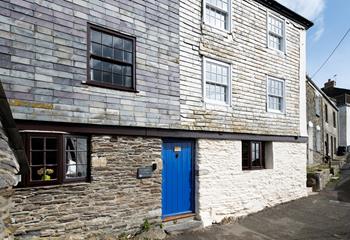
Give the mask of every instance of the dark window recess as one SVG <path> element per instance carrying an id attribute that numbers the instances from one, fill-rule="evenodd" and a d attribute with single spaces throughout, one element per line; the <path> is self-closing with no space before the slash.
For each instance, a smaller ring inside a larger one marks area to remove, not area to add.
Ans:
<path id="1" fill-rule="evenodd" d="M 325 109 L 325 122 L 328 123 L 328 108 L 327 104 L 324 105 Z"/>
<path id="2" fill-rule="evenodd" d="M 253 141 L 243 141 L 242 144 L 242 169 L 245 170 L 263 169 L 265 168 L 264 149 L 264 144 L 263 142 Z"/>
<path id="3" fill-rule="evenodd" d="M 130 90 L 135 91 L 135 38 L 119 33 L 99 27 L 89 25 L 88 52 L 88 57 L 89 63 L 88 68 L 89 72 L 88 83 L 99 86 L 114 88 L 122 90 Z"/>
<path id="4" fill-rule="evenodd" d="M 56 184 L 60 184 L 71 181 L 84 181 L 88 180 L 89 174 L 88 149 L 88 139 L 84 136 L 74 136 L 58 134 L 52 134 L 26 133 L 24 136 L 26 150 L 28 157 L 30 169 L 29 173 L 22 177 L 22 181 L 19 186 L 47 185 Z"/>
<path id="5" fill-rule="evenodd" d="M 333 125 L 335 129 L 337 126 L 337 121 L 336 114 L 337 113 L 333 112 Z"/>

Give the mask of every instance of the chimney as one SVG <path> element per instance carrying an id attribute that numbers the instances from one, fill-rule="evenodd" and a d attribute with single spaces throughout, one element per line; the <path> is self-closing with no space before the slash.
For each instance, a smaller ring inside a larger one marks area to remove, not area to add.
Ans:
<path id="1" fill-rule="evenodd" d="M 328 80 L 324 85 L 324 89 L 334 88 L 336 85 L 336 81 L 334 80 L 328 79 Z"/>

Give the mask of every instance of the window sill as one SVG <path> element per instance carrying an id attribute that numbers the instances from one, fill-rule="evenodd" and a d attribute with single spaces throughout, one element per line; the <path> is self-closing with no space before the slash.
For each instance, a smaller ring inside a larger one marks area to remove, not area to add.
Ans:
<path id="1" fill-rule="evenodd" d="M 275 54 L 279 56 L 284 58 L 287 57 L 287 53 L 285 51 L 281 51 L 270 47 L 268 45 L 267 49 L 271 54 Z"/>
<path id="2" fill-rule="evenodd" d="M 49 189 L 65 187 L 83 186 L 87 186 L 91 184 L 91 182 L 85 181 L 72 181 L 70 182 L 66 182 L 62 184 L 57 183 L 53 183 L 49 185 L 32 185 L 16 187 L 15 186 L 14 190 L 20 190 L 37 189 Z"/>
<path id="3" fill-rule="evenodd" d="M 201 26 L 201 30 L 202 32 L 205 31 L 211 32 L 211 33 L 220 35 L 224 37 L 228 38 L 228 37 L 233 35 L 232 31 L 230 31 L 225 29 L 221 29 L 214 26 L 209 25 L 203 22 L 202 22 Z"/>
<path id="4" fill-rule="evenodd" d="M 95 87 L 99 87 L 103 88 L 116 90 L 123 91 L 131 92 L 135 93 L 139 93 L 140 92 L 135 89 L 127 88 L 111 85 L 113 84 L 98 83 L 100 82 L 90 81 L 85 81 L 87 82 L 82 82 L 82 84 L 87 85 L 93 86 Z"/>

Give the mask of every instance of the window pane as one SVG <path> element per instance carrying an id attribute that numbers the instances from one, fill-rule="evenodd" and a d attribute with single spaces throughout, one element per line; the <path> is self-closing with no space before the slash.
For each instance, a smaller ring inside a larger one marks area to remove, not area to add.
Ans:
<path id="1" fill-rule="evenodd" d="M 66 168 L 66 177 L 68 178 L 72 178 L 76 177 L 76 175 L 77 169 L 76 164 L 71 164 L 73 165 L 67 165 Z"/>
<path id="2" fill-rule="evenodd" d="M 123 66 L 115 64 L 113 66 L 113 73 L 115 74 L 122 75 L 123 73 Z"/>
<path id="3" fill-rule="evenodd" d="M 102 75 L 102 81 L 105 83 L 112 83 L 112 72 L 103 72 Z"/>
<path id="4" fill-rule="evenodd" d="M 57 150 L 58 146 L 57 145 L 57 139 L 55 138 L 46 138 L 46 149 L 49 150 Z"/>
<path id="5" fill-rule="evenodd" d="M 112 58 L 113 58 L 113 49 L 110 47 L 103 46 L 102 48 L 103 50 L 103 57 Z"/>
<path id="6" fill-rule="evenodd" d="M 124 76 L 125 82 L 125 87 L 132 87 L 133 83 L 132 82 L 132 78 L 130 77 Z"/>
<path id="7" fill-rule="evenodd" d="M 92 80 L 100 82 L 102 81 L 102 72 L 97 70 L 92 69 L 91 72 L 91 74 Z"/>
<path id="8" fill-rule="evenodd" d="M 124 52 L 124 61 L 128 63 L 132 63 L 132 53 L 126 52 Z"/>
<path id="9" fill-rule="evenodd" d="M 102 54 L 102 49 L 100 44 L 92 43 L 91 46 L 91 51 L 93 54 L 101 56 Z"/>
<path id="10" fill-rule="evenodd" d="M 206 20 L 209 24 L 209 25 L 213 26 L 217 28 L 224 29 L 228 30 L 227 12 L 223 11 L 220 11 L 211 7 L 207 5 L 206 14 Z"/>
<path id="11" fill-rule="evenodd" d="M 31 138 L 31 146 L 32 150 L 43 150 L 44 148 L 44 138 Z"/>
<path id="12" fill-rule="evenodd" d="M 56 180 L 57 178 L 58 170 L 57 172 L 57 167 L 31 167 L 31 173 L 30 180 L 33 181 L 49 181 Z"/>
<path id="13" fill-rule="evenodd" d="M 121 49 L 123 49 L 123 39 L 114 36 L 113 38 L 113 42 L 114 48 Z"/>
<path id="14" fill-rule="evenodd" d="M 35 152 L 31 152 L 31 165 L 43 165 L 44 163 L 44 152 L 42 151 L 33 151 Z"/>
<path id="15" fill-rule="evenodd" d="M 113 47 L 113 37 L 110 35 L 103 33 L 102 36 L 102 44 L 108 46 Z"/>
<path id="16" fill-rule="evenodd" d="M 87 139 L 83 138 L 78 138 L 77 141 L 77 150 L 80 151 L 86 151 L 87 149 Z"/>
<path id="17" fill-rule="evenodd" d="M 102 70 L 108 72 L 112 72 L 112 64 L 108 62 L 102 62 Z"/>
<path id="18" fill-rule="evenodd" d="M 245 169 L 249 169 L 249 142 L 243 141 L 242 144 L 242 168 Z"/>
<path id="19" fill-rule="evenodd" d="M 118 60 L 123 61 L 123 51 L 121 50 L 116 49 L 115 51 L 114 49 L 114 59 Z"/>
<path id="20" fill-rule="evenodd" d="M 123 69 L 123 75 L 131 76 L 132 74 L 131 66 L 124 66 Z"/>
<path id="21" fill-rule="evenodd" d="M 98 60 L 92 58 L 91 61 L 91 68 L 92 68 L 96 69 L 101 70 L 102 66 L 102 62 Z"/>
<path id="22" fill-rule="evenodd" d="M 124 50 L 131 52 L 132 52 L 132 41 L 128 40 L 124 40 Z"/>
<path id="23" fill-rule="evenodd" d="M 98 43 L 101 43 L 101 32 L 96 32 L 98 31 L 91 30 L 91 41 Z"/>
<path id="24" fill-rule="evenodd" d="M 123 86 L 123 79 L 122 75 L 114 74 L 113 77 L 113 84 L 120 85 L 118 86 Z"/>
<path id="25" fill-rule="evenodd" d="M 46 154 L 46 162 L 47 166 L 49 164 L 58 164 L 57 153 L 56 151 L 47 151 Z"/>

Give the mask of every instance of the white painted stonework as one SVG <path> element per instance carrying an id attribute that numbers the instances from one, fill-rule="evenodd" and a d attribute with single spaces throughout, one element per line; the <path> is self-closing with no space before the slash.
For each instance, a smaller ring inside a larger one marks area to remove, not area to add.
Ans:
<path id="1" fill-rule="evenodd" d="M 208 226 L 213 223 L 222 221 L 224 218 L 231 217 L 235 218 L 259 211 L 267 207 L 307 196 L 306 181 L 306 163 L 307 147 L 306 143 L 287 143 L 277 142 L 269 143 L 273 152 L 269 155 L 272 161 L 266 166 L 271 169 L 248 171 L 242 171 L 242 159 L 241 141 L 221 140 L 210 140 L 200 139 L 197 144 L 197 156 L 196 167 L 198 171 L 198 176 L 196 180 L 197 188 L 197 194 L 196 198 L 197 206 L 197 212 L 204 225 Z"/>

